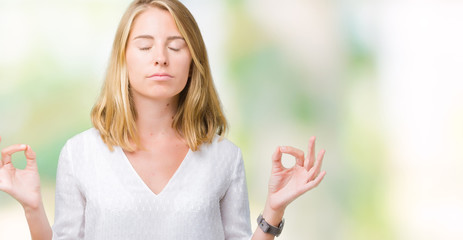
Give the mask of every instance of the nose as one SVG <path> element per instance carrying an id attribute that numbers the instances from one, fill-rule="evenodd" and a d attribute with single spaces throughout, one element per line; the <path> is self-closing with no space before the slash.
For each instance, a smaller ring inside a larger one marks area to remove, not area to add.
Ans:
<path id="1" fill-rule="evenodd" d="M 168 64 L 167 56 L 165 50 L 163 49 L 159 49 L 159 50 L 155 52 L 154 61 L 154 65 L 157 66 L 167 66 Z"/>
<path id="2" fill-rule="evenodd" d="M 154 63 L 154 65 L 157 65 L 155 66 L 159 65 L 163 65 L 167 66 L 167 61 L 164 59 L 156 59 Z"/>

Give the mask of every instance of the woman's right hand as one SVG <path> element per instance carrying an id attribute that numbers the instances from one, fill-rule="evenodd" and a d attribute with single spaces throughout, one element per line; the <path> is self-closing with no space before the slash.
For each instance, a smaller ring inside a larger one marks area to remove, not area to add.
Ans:
<path id="1" fill-rule="evenodd" d="M 36 209 L 42 206 L 42 202 L 40 188 L 40 181 L 36 159 L 36 155 L 29 145 L 18 144 L 16 145 L 11 145 L 1 150 L 0 171 L 0 190 L 6 192 L 18 201 L 22 205 L 24 209 Z M 27 161 L 26 169 L 18 169 L 13 166 L 11 159 L 13 153 L 24 151 Z"/>

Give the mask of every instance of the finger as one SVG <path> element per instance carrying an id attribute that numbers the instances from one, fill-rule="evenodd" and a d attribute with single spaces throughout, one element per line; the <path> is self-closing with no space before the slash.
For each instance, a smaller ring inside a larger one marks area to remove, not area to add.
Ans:
<path id="1" fill-rule="evenodd" d="M 26 158 L 27 162 L 26 168 L 35 168 L 37 167 L 36 160 L 36 155 L 35 153 L 29 145 L 27 145 L 24 153 Z"/>
<path id="2" fill-rule="evenodd" d="M 283 146 L 285 147 L 280 147 L 280 151 L 283 153 L 289 154 L 295 157 L 296 161 L 296 164 L 300 166 L 304 166 L 304 153 L 302 150 L 289 146 Z"/>
<path id="3" fill-rule="evenodd" d="M 308 171 L 313 167 L 315 160 L 315 140 L 316 140 L 315 136 L 312 136 L 309 141 L 308 152 L 307 156 L 304 163 L 304 168 Z"/>
<path id="4" fill-rule="evenodd" d="M 22 144 L 15 144 L 17 145 L 12 145 L 5 148 L 1 151 L 2 158 L 3 164 L 4 165 L 11 163 L 11 155 L 15 153 L 20 151 L 24 151 L 26 149 L 26 145 Z"/>
<path id="5" fill-rule="evenodd" d="M 316 171 L 315 172 L 315 176 L 319 175 L 321 168 L 324 156 L 326 151 L 323 148 L 319 153 L 317 157 L 317 166 L 315 167 Z"/>
<path id="6" fill-rule="evenodd" d="M 282 152 L 280 151 L 280 147 L 277 147 L 275 151 L 272 156 L 272 168 L 283 168 L 283 166 L 281 162 Z"/>
<path id="7" fill-rule="evenodd" d="M 317 159 L 317 160 L 312 168 L 309 171 L 308 177 L 309 175 L 308 181 L 310 181 L 314 179 L 319 173 L 321 168 L 322 161 L 325 153 L 325 151 L 323 148 L 319 153 Z"/>
<path id="8" fill-rule="evenodd" d="M 319 184 L 323 179 L 326 174 L 326 172 L 324 171 L 320 173 L 314 180 L 310 181 L 304 185 L 303 190 L 302 188 L 303 193 L 308 191 L 318 186 Z"/>

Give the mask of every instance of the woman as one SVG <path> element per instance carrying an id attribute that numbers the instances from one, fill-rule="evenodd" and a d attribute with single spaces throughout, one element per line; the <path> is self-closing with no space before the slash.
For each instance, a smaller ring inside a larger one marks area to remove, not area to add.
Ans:
<path id="1" fill-rule="evenodd" d="M 227 126 L 212 80 L 205 46 L 198 27 L 191 13 L 177 0 L 133 1 L 123 16 L 117 31 L 106 77 L 100 97 L 94 107 L 91 116 L 94 127 L 68 140 L 61 152 L 57 170 L 55 224 L 50 228 L 41 200 L 39 179 L 34 151 L 27 145 L 14 145 L 3 149 L 0 167 L 0 190 L 7 192 L 23 205 L 33 239 L 247 239 L 272 239 L 282 231 L 284 210 L 294 199 L 318 185 L 326 173 L 320 171 L 324 150 L 315 158 L 314 144 L 315 138 L 311 138 L 307 158 L 303 151 L 290 147 L 278 147 L 273 155 L 272 171 L 266 205 L 258 220 L 259 226 L 252 235 L 249 220 L 249 207 L 243 162 L 239 148 L 224 138 Z M 11 163 L 11 154 L 24 150 L 28 163 L 24 170 L 15 169 Z M 281 165 L 281 154 L 290 154 L 296 158 L 296 165 L 288 170 Z"/>

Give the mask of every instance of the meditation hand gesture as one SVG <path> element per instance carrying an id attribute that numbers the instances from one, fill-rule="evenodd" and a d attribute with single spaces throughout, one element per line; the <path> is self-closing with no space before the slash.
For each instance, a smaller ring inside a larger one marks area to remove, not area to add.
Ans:
<path id="1" fill-rule="evenodd" d="M 309 142 L 309 152 L 305 158 L 302 150 L 295 148 L 286 146 L 277 148 L 272 157 L 273 162 L 271 176 L 270 175 L 267 203 L 268 207 L 270 207 L 272 211 L 283 212 L 287 205 L 306 192 L 315 187 L 321 182 L 326 173 L 325 171 L 320 173 L 320 169 L 325 151 L 321 150 L 315 160 L 315 137 L 312 137 Z M 295 166 L 286 169 L 281 162 L 282 154 L 288 154 L 294 156 L 296 160 Z"/>
<path id="2" fill-rule="evenodd" d="M 29 145 L 18 144 L 16 145 L 12 145 L 5 148 L 1 151 L 0 170 L 0 191 L 3 191 L 7 193 L 17 200 L 25 208 L 35 208 L 39 207 L 41 203 L 40 182 L 38 170 L 36 162 L 36 156 Z M 18 169 L 13 166 L 12 161 L 12 154 L 20 151 L 24 151 L 27 161 L 26 169 Z"/>

